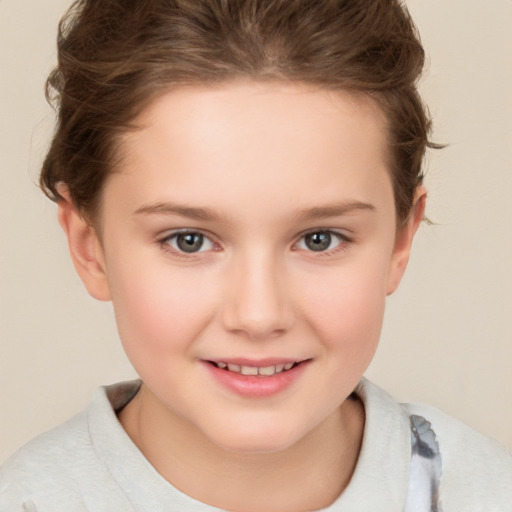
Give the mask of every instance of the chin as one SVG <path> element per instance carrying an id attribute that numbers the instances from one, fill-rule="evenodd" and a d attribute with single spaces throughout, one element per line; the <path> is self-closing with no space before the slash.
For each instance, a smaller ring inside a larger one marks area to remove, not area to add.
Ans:
<path id="1" fill-rule="evenodd" d="M 284 451 L 296 443 L 301 437 L 295 429 L 288 428 L 274 424 L 271 429 L 268 425 L 261 425 L 259 429 L 257 425 L 253 424 L 249 426 L 233 425 L 223 430 L 222 435 L 216 435 L 208 436 L 212 442 L 222 449 L 230 452 L 242 455 L 257 454 L 270 454 Z"/>

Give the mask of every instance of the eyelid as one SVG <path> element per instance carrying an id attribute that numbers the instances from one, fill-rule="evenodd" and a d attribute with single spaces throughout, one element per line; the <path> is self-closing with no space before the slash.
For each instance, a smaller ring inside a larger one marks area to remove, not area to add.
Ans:
<path id="1" fill-rule="evenodd" d="M 339 242 L 334 248 L 321 251 L 314 251 L 308 248 L 299 248 L 299 250 L 303 250 L 309 253 L 313 254 L 317 256 L 326 256 L 340 252 L 346 249 L 349 244 L 353 242 L 353 239 L 346 234 L 340 231 L 335 229 L 325 228 L 314 228 L 316 229 L 311 229 L 304 232 L 299 236 L 298 241 L 294 244 L 295 248 L 300 242 L 304 240 L 306 236 L 316 233 L 328 233 L 337 238 Z"/>
<path id="2" fill-rule="evenodd" d="M 197 228 L 180 228 L 165 232 L 156 239 L 164 250 L 171 252 L 180 257 L 189 258 L 207 252 L 220 249 L 220 244 L 216 241 L 214 236 L 207 231 Z M 326 256 L 343 251 L 354 241 L 352 237 L 341 231 L 330 228 L 316 228 L 306 230 L 299 235 L 297 240 L 293 245 L 292 249 L 297 247 L 299 243 L 308 235 L 316 233 L 329 233 L 339 241 L 337 245 L 333 248 L 322 251 L 314 251 L 308 248 L 297 248 L 303 250 L 316 256 Z M 199 234 L 209 241 L 213 248 L 189 253 L 182 251 L 168 243 L 171 239 L 176 237 L 181 234 Z"/>
<path id="3" fill-rule="evenodd" d="M 203 230 L 195 228 L 180 228 L 175 230 L 167 231 L 156 239 L 163 249 L 181 257 L 185 257 L 189 258 L 199 254 L 213 250 L 220 245 L 215 241 L 213 236 Z M 172 246 L 169 241 L 181 234 L 198 234 L 203 236 L 205 240 L 208 240 L 212 246 L 212 248 L 188 253 Z"/>

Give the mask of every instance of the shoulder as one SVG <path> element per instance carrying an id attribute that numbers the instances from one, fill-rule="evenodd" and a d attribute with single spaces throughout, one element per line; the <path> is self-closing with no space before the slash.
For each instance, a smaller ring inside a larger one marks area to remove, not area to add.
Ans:
<path id="1" fill-rule="evenodd" d="M 67 454 L 69 458 L 70 449 L 76 450 L 77 446 L 88 445 L 87 419 L 85 411 L 80 413 L 61 425 L 39 435 L 18 450 L 15 454 L 10 457 L 2 467 L 0 474 L 3 477 L 8 470 L 13 470 L 17 468 L 24 468 L 45 469 L 54 461 L 58 458 L 62 463 L 66 461 L 61 457 Z"/>
<path id="2" fill-rule="evenodd" d="M 75 484 L 73 465 L 72 461 L 87 454 L 89 444 L 85 411 L 58 427 L 40 435 L 22 447 L 4 463 L 0 469 L 0 504 L 11 507 L 24 504 L 27 510 L 31 510 L 30 505 L 32 499 L 44 494 L 54 487 L 56 481 L 60 482 L 62 488 L 67 487 L 72 495 Z M 7 510 L 18 510 L 16 507 Z"/>
<path id="3" fill-rule="evenodd" d="M 0 469 L 0 511 L 8 510 L 13 512 L 36 510 L 42 512 L 47 510 L 52 512 L 73 510 L 73 512 L 81 512 L 90 509 L 91 500 L 95 503 L 94 510 L 110 510 L 109 505 L 122 503 L 122 510 L 131 510 L 123 496 L 105 461 L 111 450 L 117 450 L 125 445 L 124 433 L 116 418 L 116 409 L 128 401 L 138 389 L 138 383 L 134 382 L 98 388 L 88 408 L 61 425 L 40 435 L 25 445 L 7 460 Z"/>
<path id="4" fill-rule="evenodd" d="M 442 460 L 441 499 L 446 510 L 465 510 L 500 511 L 510 510 L 512 502 L 512 455 L 507 449 L 496 441 L 481 434 L 459 421 L 430 406 L 417 404 L 403 404 L 404 409 L 410 414 L 422 416 L 430 422 L 438 442 Z"/>

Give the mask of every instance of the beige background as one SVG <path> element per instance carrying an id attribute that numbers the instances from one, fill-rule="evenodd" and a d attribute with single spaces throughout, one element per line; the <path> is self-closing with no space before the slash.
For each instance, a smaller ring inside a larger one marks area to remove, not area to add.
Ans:
<path id="1" fill-rule="evenodd" d="M 398 294 L 390 299 L 381 347 L 367 375 L 403 401 L 430 402 L 512 448 L 512 61 L 512 2 L 508 0 L 409 0 L 408 4 L 418 24 L 432 64 L 421 86 L 436 120 L 436 139 L 450 144 L 450 148 L 429 156 L 429 215 L 438 225 L 421 227 L 408 273 Z M 0 224 L 0 461 L 36 433 L 57 424 L 84 407 L 95 386 L 135 376 L 120 348 L 109 305 L 96 302 L 87 296 L 70 264 L 64 239 L 55 220 L 55 206 L 42 196 L 35 185 L 39 166 L 52 126 L 53 114 L 45 104 L 42 91 L 44 80 L 55 61 L 54 42 L 57 21 L 70 0 L 0 0 L 0 169 L 1 173 Z"/>

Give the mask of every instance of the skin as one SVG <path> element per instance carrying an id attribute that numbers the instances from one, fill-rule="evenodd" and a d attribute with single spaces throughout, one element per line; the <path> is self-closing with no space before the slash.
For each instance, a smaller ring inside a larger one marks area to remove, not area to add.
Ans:
<path id="1" fill-rule="evenodd" d="M 169 92 L 156 99 L 140 117 L 141 129 L 123 136 L 120 167 L 109 177 L 102 194 L 99 236 L 67 199 L 59 203 L 59 219 L 68 237 L 74 263 L 89 292 L 99 300 L 112 300 L 123 346 L 144 383 L 139 393 L 119 415 L 122 426 L 161 475 L 190 496 L 220 508 L 247 512 L 320 509 L 331 504 L 346 486 L 356 466 L 364 428 L 364 408 L 351 394 L 374 355 L 381 330 L 386 296 L 395 291 L 406 267 L 413 237 L 424 213 L 425 190 L 418 189 L 409 221 L 397 231 L 393 191 L 388 168 L 385 123 L 382 113 L 370 99 L 347 92 L 329 92 L 297 84 L 238 82 L 208 88 L 190 87 Z M 309 360 L 299 377 L 283 391 L 266 397 L 244 397 L 222 386 L 212 376 L 204 361 L 231 358 Z M 184 228 L 207 235 L 199 253 L 181 253 L 174 232 Z M 306 244 L 306 232 L 334 231 L 329 249 L 315 252 Z"/>

